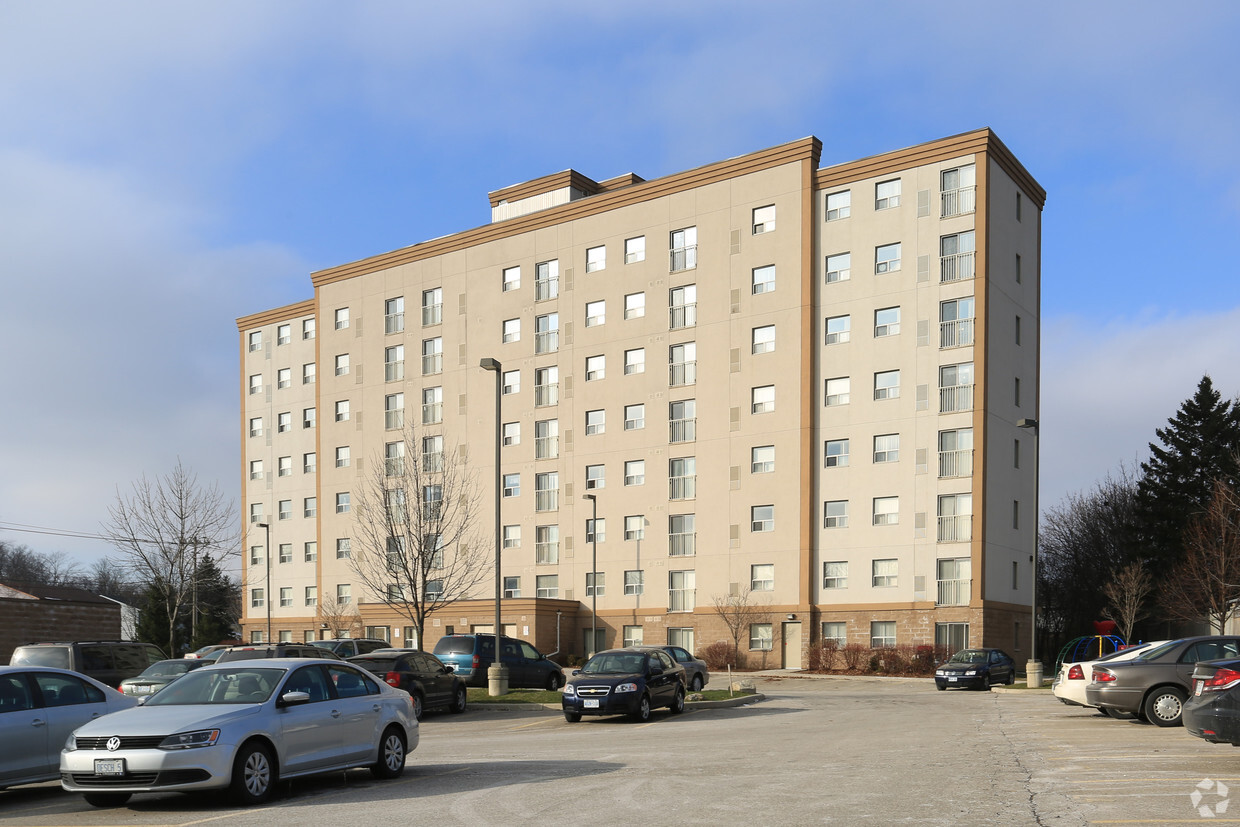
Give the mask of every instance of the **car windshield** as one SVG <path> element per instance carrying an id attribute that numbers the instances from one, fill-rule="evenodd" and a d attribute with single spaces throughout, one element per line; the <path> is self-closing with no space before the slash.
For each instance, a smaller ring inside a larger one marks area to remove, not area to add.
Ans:
<path id="1" fill-rule="evenodd" d="M 1184 641 L 1171 641 L 1162 645 L 1153 647 L 1138 656 L 1140 660 L 1155 660 L 1171 651 L 1179 646 Z"/>
<path id="2" fill-rule="evenodd" d="M 190 664 L 183 660 L 170 660 L 156 663 L 152 665 L 142 672 L 139 677 L 161 677 L 182 675 L 190 670 Z"/>
<path id="3" fill-rule="evenodd" d="M 69 660 L 69 652 L 67 647 L 32 647 L 30 648 L 19 648 L 12 657 L 10 663 L 12 665 L 22 665 L 68 669 L 70 665 Z"/>
<path id="4" fill-rule="evenodd" d="M 988 661 L 988 653 L 984 650 L 970 650 L 966 649 L 958 652 L 950 658 L 949 663 L 963 663 L 967 664 L 984 663 Z"/>
<path id="5" fill-rule="evenodd" d="M 235 669 L 213 668 L 196 670 L 171 683 L 148 701 L 146 706 L 171 705 L 202 705 L 253 704 L 266 702 L 286 672 L 282 669 L 240 667 Z"/>
<path id="6" fill-rule="evenodd" d="M 350 662 L 373 673 L 379 674 L 394 670 L 396 666 L 396 658 L 391 657 L 387 658 L 351 658 Z"/>
<path id="7" fill-rule="evenodd" d="M 468 654 L 473 652 L 474 646 L 474 639 L 465 637 L 444 637 L 439 640 L 434 649 L 434 654 Z"/>
<path id="8" fill-rule="evenodd" d="M 581 671 L 585 674 L 633 674 L 642 672 L 646 655 L 634 653 L 602 653 L 591 658 L 583 667 Z"/>

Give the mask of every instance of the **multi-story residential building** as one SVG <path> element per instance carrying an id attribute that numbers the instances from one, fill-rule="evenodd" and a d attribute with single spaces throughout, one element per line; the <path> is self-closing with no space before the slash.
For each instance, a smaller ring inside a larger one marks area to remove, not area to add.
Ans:
<path id="1" fill-rule="evenodd" d="M 1035 515 L 1036 432 L 1017 424 L 1038 417 L 1041 187 L 991 131 L 984 129 L 848 163 L 819 167 L 820 141 L 810 138 L 650 181 L 632 174 L 597 182 L 571 170 L 493 192 L 491 224 L 312 274 L 313 300 L 240 318 L 243 488 L 246 507 L 245 634 L 262 640 L 271 612 L 273 636 L 301 641 L 322 634 L 321 601 L 357 607 L 367 634 L 409 643 L 409 622 L 361 586 L 354 570 L 355 496 L 397 432 L 406 426 L 455 446 L 481 487 L 483 535 L 492 539 L 495 488 L 500 494 L 504 628 L 551 650 L 585 652 L 597 602 L 598 646 L 671 642 L 694 648 L 730 637 L 715 602 L 732 594 L 764 611 L 740 636 L 752 662 L 797 666 L 810 643 L 993 645 L 1027 657 Z M 423 644 L 449 631 L 493 629 L 494 571 L 483 584 L 429 621 Z M 483 358 L 499 361 L 500 376 L 479 366 Z"/>

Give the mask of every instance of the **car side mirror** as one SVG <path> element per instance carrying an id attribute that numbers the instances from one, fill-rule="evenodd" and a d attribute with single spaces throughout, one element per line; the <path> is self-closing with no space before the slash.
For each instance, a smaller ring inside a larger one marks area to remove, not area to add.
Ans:
<path id="1" fill-rule="evenodd" d="M 650 676 L 658 676 L 664 674 L 665 669 L 661 666 L 652 666 L 650 669 Z"/>
<path id="2" fill-rule="evenodd" d="M 280 697 L 279 702 L 279 706 L 294 706 L 308 703 L 310 699 L 309 693 L 302 691 L 289 691 Z"/>
<path id="3" fill-rule="evenodd" d="M 581 674 L 581 670 L 577 669 L 571 672 L 571 676 L 577 676 Z"/>

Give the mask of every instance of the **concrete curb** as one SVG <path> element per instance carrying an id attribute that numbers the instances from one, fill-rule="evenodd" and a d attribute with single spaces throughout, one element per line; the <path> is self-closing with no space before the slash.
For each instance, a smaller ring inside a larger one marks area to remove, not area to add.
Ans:
<path id="1" fill-rule="evenodd" d="M 552 711 L 557 713 L 562 712 L 562 706 L 553 704 L 535 704 L 527 703 L 517 704 L 482 702 L 476 702 L 469 705 L 468 709 L 475 710 L 518 712 Z M 765 700 L 766 696 L 761 693 L 753 694 L 718 700 L 686 701 L 686 710 L 703 709 L 730 708 Z"/>

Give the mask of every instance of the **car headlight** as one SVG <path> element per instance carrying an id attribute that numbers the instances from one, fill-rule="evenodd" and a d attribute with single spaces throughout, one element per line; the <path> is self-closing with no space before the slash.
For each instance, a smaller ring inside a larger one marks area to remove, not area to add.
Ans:
<path id="1" fill-rule="evenodd" d="M 67 738 L 63 748 L 64 751 L 72 751 L 76 750 L 76 740 L 75 733 L 71 732 Z"/>
<path id="2" fill-rule="evenodd" d="M 946 677 L 947 673 L 943 670 L 936 670 L 935 675 L 937 677 Z"/>
<path id="3" fill-rule="evenodd" d="M 186 749 L 215 746 L 221 732 L 217 729 L 210 729 L 177 734 L 166 737 L 158 746 L 159 749 L 169 750 Z"/>
<path id="4" fill-rule="evenodd" d="M 966 676 L 975 676 L 978 674 L 978 670 L 974 669 L 966 671 Z"/>
<path id="5" fill-rule="evenodd" d="M 576 696 L 575 687 L 572 683 L 568 683 L 564 688 L 562 693 L 566 696 Z"/>
<path id="6" fill-rule="evenodd" d="M 638 684 L 634 682 L 629 682 L 617 685 L 614 690 L 615 693 L 626 693 L 638 691 Z"/>

